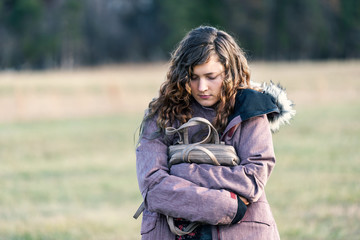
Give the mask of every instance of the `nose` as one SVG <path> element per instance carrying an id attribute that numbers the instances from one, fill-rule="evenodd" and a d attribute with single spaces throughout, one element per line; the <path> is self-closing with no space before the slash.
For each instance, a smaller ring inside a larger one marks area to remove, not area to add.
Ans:
<path id="1" fill-rule="evenodd" d="M 202 92 L 206 92 L 204 91 L 208 90 L 208 87 L 206 79 L 200 78 L 198 85 L 198 91 Z"/>

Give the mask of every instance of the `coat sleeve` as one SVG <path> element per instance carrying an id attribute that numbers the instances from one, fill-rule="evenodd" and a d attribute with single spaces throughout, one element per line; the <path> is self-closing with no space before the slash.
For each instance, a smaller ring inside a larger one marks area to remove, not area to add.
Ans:
<path id="1" fill-rule="evenodd" d="M 249 119 L 241 123 L 237 128 L 231 140 L 228 144 L 232 144 L 235 148 L 241 160 L 240 165 L 234 167 L 220 166 L 216 166 L 205 164 L 180 164 L 172 166 L 171 170 L 171 174 L 181 177 L 201 186 L 216 189 L 226 189 L 246 198 L 251 202 L 257 201 L 261 196 L 267 181 L 275 164 L 275 157 L 273 148 L 272 137 L 267 118 L 264 114 Z"/>
<path id="2" fill-rule="evenodd" d="M 214 225 L 231 223 L 237 212 L 238 203 L 234 195 L 227 190 L 221 189 L 211 189 L 201 186 L 177 176 L 173 176 L 169 174 L 168 164 L 167 145 L 161 138 L 152 139 L 145 137 L 156 129 L 156 125 L 154 121 L 145 125 L 145 132 L 136 151 L 137 173 L 139 187 L 145 202 L 145 206 L 149 211 L 156 212 L 174 217 L 178 217 L 197 222 L 202 222 Z"/>

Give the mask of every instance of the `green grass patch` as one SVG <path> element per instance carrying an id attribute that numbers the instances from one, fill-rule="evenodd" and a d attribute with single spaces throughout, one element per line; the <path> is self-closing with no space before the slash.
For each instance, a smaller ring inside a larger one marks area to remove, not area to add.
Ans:
<path id="1" fill-rule="evenodd" d="M 360 232 L 360 228 L 357 224 L 360 220 L 360 187 L 358 180 L 360 169 L 360 153 L 359 149 L 360 143 L 360 125 L 359 120 L 360 112 L 355 109 L 360 109 L 360 103 L 355 101 L 350 104 L 343 104 L 307 107 L 303 108 L 299 107 L 297 116 L 290 126 L 285 127 L 278 133 L 274 135 L 274 143 L 277 156 L 277 165 L 267 187 L 267 192 L 281 235 L 283 239 L 356 239 Z"/>
<path id="2" fill-rule="evenodd" d="M 140 222 L 132 220 L 131 216 L 141 201 L 136 178 L 134 149 L 135 145 L 133 138 L 135 131 L 141 119 L 141 115 L 117 115 L 110 117 L 102 117 L 67 120 L 1 124 L 0 129 L 0 143 L 2 147 L 0 154 L 1 163 L 0 176 L 0 239 L 12 240 L 18 239 L 138 239 Z"/>
<path id="3" fill-rule="evenodd" d="M 0 239 L 12 240 L 17 239 L 139 239 L 140 220 L 133 220 L 132 215 L 141 201 L 136 178 L 134 148 L 134 135 L 142 116 L 139 114 L 66 120 L 1 124 L 0 129 L 1 158 L 0 181 Z M 277 158 L 277 164 L 267 186 L 267 193 L 282 239 L 355 239 L 360 233 L 360 229 L 357 224 L 360 220 L 360 185 L 358 184 L 360 135 L 359 112 L 354 110 L 360 107 L 358 101 L 350 104 L 326 106 L 298 107 L 298 114 L 290 126 L 283 127 L 278 133 L 274 134 L 274 142 Z"/>

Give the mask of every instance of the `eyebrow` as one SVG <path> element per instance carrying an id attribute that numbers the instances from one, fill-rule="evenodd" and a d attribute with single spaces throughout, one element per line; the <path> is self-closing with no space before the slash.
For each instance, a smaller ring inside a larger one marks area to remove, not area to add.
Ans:
<path id="1" fill-rule="evenodd" d="M 206 73 L 203 75 L 207 76 L 215 74 L 217 75 L 215 76 L 219 75 L 225 71 L 221 71 L 223 72 L 212 72 Z M 197 74 L 193 73 L 190 75 L 195 76 L 199 76 Z"/>

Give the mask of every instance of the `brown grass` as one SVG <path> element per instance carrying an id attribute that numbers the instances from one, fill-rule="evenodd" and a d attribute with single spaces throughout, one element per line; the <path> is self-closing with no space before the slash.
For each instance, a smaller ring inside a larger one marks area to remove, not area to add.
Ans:
<path id="1" fill-rule="evenodd" d="M 91 68 L 84 68 L 73 70 L 61 70 L 37 72 L 32 71 L 20 72 L 0 72 L 0 109 L 4 113 L 0 115 L 0 122 L 50 118 L 66 118 L 132 112 L 140 112 L 144 110 L 151 99 L 156 96 L 160 84 L 164 81 L 167 68 L 167 63 L 158 63 L 158 64 L 106 66 Z M 285 62 L 275 63 L 255 62 L 250 64 L 252 71 L 252 80 L 260 82 L 267 82 L 271 80 L 286 86 L 291 99 L 298 105 L 327 104 L 336 103 L 338 98 L 344 101 L 358 99 L 360 87 L 360 81 L 354 81 L 353 76 L 360 76 L 360 62 L 356 61 L 339 62 L 335 61 L 328 62 L 301 62 L 289 63 Z"/>
<path id="2" fill-rule="evenodd" d="M 110 66 L 91 68 L 84 68 L 71 71 L 64 71 L 58 70 L 54 71 L 34 72 L 4 72 L 0 73 L 0 109 L 4 112 L 0 116 L 0 121 L 12 121 L 51 118 L 66 118 L 110 114 L 124 112 L 139 112 L 146 108 L 146 102 L 150 101 L 156 94 L 157 89 L 164 78 L 166 70 L 166 64 L 156 64 L 154 65 L 132 65 Z"/>

